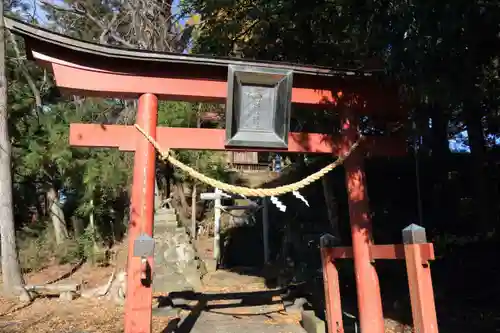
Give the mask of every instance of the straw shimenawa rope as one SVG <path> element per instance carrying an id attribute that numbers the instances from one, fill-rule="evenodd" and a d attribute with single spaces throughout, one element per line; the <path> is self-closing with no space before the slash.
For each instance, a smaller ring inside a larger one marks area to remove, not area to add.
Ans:
<path id="1" fill-rule="evenodd" d="M 227 192 L 252 197 L 266 197 L 283 195 L 283 194 L 299 190 L 320 179 L 329 172 L 343 163 L 360 144 L 364 137 L 362 136 L 357 140 L 343 156 L 339 156 L 337 160 L 316 172 L 297 182 L 274 188 L 251 188 L 233 185 L 222 182 L 204 175 L 183 163 L 170 154 L 170 150 L 163 151 L 158 142 L 145 132 L 141 127 L 136 124 L 135 126 L 154 147 L 158 152 L 160 154 L 163 161 L 168 162 L 185 172 L 191 177 L 209 185 Z"/>

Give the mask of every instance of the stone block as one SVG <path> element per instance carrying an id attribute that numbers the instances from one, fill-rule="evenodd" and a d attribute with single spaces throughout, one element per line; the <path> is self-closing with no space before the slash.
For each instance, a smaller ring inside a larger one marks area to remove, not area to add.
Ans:
<path id="1" fill-rule="evenodd" d="M 284 303 L 285 309 L 287 313 L 295 315 L 301 315 L 304 310 L 304 305 L 307 304 L 307 300 L 304 298 L 298 298 L 293 301 L 293 302 L 289 300 L 285 302 Z"/>
<path id="2" fill-rule="evenodd" d="M 183 236 L 187 238 L 189 238 L 188 235 L 187 229 L 184 227 L 181 226 L 176 229 L 176 233 Z"/>
<path id="3" fill-rule="evenodd" d="M 210 259 L 208 258 L 203 260 L 207 272 L 215 272 L 217 268 L 217 261 L 214 259 Z"/>
<path id="4" fill-rule="evenodd" d="M 190 268 L 183 271 L 183 275 L 185 276 L 186 280 L 194 289 L 194 290 L 198 291 L 202 289 L 202 283 L 200 277 L 200 275 L 196 267 L 192 267 L 194 268 Z"/>
<path id="5" fill-rule="evenodd" d="M 169 214 L 176 215 L 176 210 L 173 208 L 162 208 L 157 210 L 156 209 L 156 214 Z"/>
<path id="6" fill-rule="evenodd" d="M 168 248 L 163 252 L 163 257 L 165 262 L 168 264 L 176 264 L 179 260 L 178 252 L 177 251 L 176 247 L 173 246 Z"/>
<path id="7" fill-rule="evenodd" d="M 206 273 L 206 269 L 198 257 L 198 256 L 185 227 L 179 227 L 176 222 L 167 222 L 161 219 L 167 215 L 154 216 L 156 222 L 154 232 L 154 236 L 156 244 L 155 251 L 155 261 L 153 286 L 154 292 L 160 292 L 181 291 L 197 289 L 201 289 L 201 276 Z M 165 213 L 167 210 L 163 208 L 162 212 Z"/>
<path id="8" fill-rule="evenodd" d="M 190 291 L 194 289 L 193 287 L 187 280 L 183 275 L 177 272 L 171 272 L 173 271 L 163 274 L 158 274 L 154 276 L 153 283 L 153 292 L 158 292 L 165 293 L 183 291 L 189 290 Z"/>
<path id="9" fill-rule="evenodd" d="M 181 309 L 177 308 L 167 307 L 158 307 L 152 309 L 152 316 L 159 317 L 164 317 L 175 318 L 180 316 Z"/>
<path id="10" fill-rule="evenodd" d="M 189 236 L 187 234 L 183 232 L 179 232 L 179 229 L 182 229 L 177 227 L 175 235 L 173 235 L 172 240 L 173 243 L 176 244 L 191 244 Z"/>
<path id="11" fill-rule="evenodd" d="M 197 259 L 196 259 L 198 267 L 198 271 L 200 275 L 200 279 L 201 278 L 208 273 L 205 263 L 201 260 L 199 258 L 197 254 Z"/>
<path id="12" fill-rule="evenodd" d="M 326 333 L 326 327 L 325 322 L 318 318 L 313 311 L 307 310 L 309 311 L 303 311 L 302 314 L 302 325 L 306 332 L 309 333 Z"/>

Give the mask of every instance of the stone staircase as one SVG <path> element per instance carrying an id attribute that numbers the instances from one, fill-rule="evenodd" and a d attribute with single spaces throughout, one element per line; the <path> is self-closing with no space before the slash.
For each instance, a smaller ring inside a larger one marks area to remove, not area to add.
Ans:
<path id="1" fill-rule="evenodd" d="M 176 211 L 172 208 L 161 208 L 156 211 L 154 218 L 155 260 L 153 280 L 153 291 L 156 293 L 167 293 L 175 291 L 200 290 L 202 285 L 201 278 L 206 272 L 204 265 L 197 254 L 186 228 L 180 225 Z"/>

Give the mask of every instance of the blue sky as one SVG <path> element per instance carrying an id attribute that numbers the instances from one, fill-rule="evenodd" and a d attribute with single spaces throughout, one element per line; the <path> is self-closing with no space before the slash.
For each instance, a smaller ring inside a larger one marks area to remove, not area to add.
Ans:
<path id="1" fill-rule="evenodd" d="M 463 142 L 467 142 L 468 136 L 467 130 L 462 132 L 457 134 L 453 139 L 449 140 L 449 147 L 452 152 L 466 153 L 470 153 L 470 147 Z"/>

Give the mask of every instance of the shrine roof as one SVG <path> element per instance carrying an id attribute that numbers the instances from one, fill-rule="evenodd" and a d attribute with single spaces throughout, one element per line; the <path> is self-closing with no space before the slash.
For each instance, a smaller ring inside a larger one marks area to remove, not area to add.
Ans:
<path id="1" fill-rule="evenodd" d="M 146 66 L 151 70 L 161 68 L 164 75 L 175 77 L 194 77 L 210 79 L 226 79 L 228 65 L 235 65 L 292 70 L 295 76 L 317 77 L 370 77 L 377 73 L 381 73 L 381 70 L 338 69 L 272 61 L 249 60 L 238 58 L 216 57 L 212 56 L 184 54 L 133 49 L 105 45 L 84 41 L 53 32 L 43 28 L 25 23 L 16 19 L 5 17 L 5 27 L 14 33 L 23 37 L 26 41 L 26 50 L 28 57 L 33 58 L 32 51 L 55 54 L 61 59 L 71 61 L 78 57 L 79 63 L 83 57 L 86 62 L 93 62 L 100 65 L 101 69 L 113 66 L 113 70 L 127 68 L 127 70 L 143 71 L 148 69 L 141 67 Z M 140 62 L 141 69 L 129 64 Z"/>

